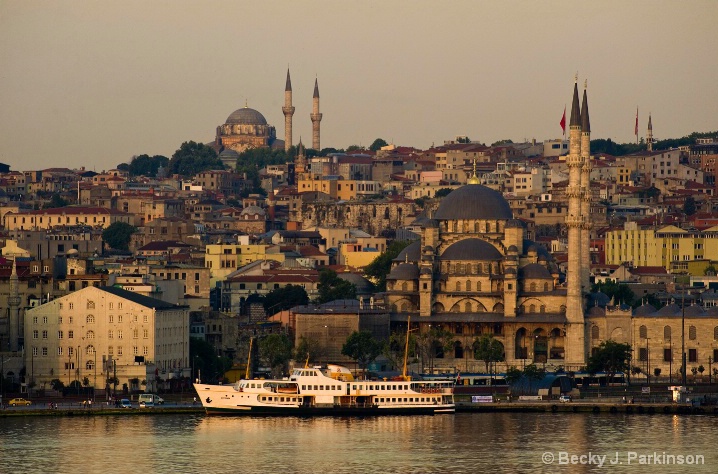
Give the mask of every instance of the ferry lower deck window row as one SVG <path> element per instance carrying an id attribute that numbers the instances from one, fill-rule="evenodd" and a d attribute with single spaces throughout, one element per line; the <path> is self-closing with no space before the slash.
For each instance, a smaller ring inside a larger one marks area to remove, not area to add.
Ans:
<path id="1" fill-rule="evenodd" d="M 263 402 L 295 403 L 299 401 L 298 397 L 290 397 L 268 396 L 261 396 L 260 400 Z"/>
<path id="2" fill-rule="evenodd" d="M 377 399 L 379 403 L 432 403 L 438 399 L 434 397 L 421 397 L 393 398 L 395 397 L 389 398 L 385 398 L 381 397 Z"/>
<path id="3" fill-rule="evenodd" d="M 302 390 L 341 390 L 341 386 L 330 385 L 324 386 L 326 385 L 302 385 Z"/>

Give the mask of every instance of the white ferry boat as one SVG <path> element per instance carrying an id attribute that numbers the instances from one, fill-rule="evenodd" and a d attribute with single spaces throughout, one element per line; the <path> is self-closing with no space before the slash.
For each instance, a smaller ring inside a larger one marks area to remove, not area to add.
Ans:
<path id="1" fill-rule="evenodd" d="M 320 416 L 364 416 L 410 414 L 432 414 L 454 413 L 453 381 L 378 380 L 355 380 L 346 367 L 330 364 L 325 367 L 295 368 L 289 378 L 271 380 L 243 379 L 232 385 L 210 385 L 198 383 L 193 384 L 207 414 L 239 414 Z"/>

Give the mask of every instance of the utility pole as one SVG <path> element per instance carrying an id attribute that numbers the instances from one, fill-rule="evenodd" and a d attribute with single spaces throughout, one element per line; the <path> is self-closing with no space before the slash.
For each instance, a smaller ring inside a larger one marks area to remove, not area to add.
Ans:
<path id="1" fill-rule="evenodd" d="M 682 372 L 682 385 L 685 387 L 687 384 L 686 364 L 685 341 L 685 287 L 683 288 L 682 297 L 682 335 L 681 339 L 682 345 L 682 364 L 681 368 Z"/>

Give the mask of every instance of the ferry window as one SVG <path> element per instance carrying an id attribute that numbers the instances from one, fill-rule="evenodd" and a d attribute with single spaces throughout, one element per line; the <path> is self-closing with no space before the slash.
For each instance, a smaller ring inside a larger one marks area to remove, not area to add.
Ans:
<path id="1" fill-rule="evenodd" d="M 396 402 L 396 398 L 392 398 L 392 402 Z"/>
<path id="2" fill-rule="evenodd" d="M 302 385 L 302 390 L 306 390 L 306 385 Z"/>
<path id="3" fill-rule="evenodd" d="M 318 390 L 318 385 L 314 385 L 314 390 Z"/>
<path id="4" fill-rule="evenodd" d="M 324 390 L 324 386 L 322 385 L 320 385 L 319 388 L 319 390 Z"/>

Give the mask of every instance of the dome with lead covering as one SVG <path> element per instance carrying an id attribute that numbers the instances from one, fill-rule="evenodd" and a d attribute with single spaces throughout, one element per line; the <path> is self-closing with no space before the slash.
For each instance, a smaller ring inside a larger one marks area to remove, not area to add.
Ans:
<path id="1" fill-rule="evenodd" d="M 433 218 L 439 220 L 457 220 L 461 219 L 474 220 L 508 220 L 513 218 L 513 214 L 508 203 L 501 193 L 482 185 L 476 184 L 469 184 L 455 190 L 443 198 Z"/>
<path id="2" fill-rule="evenodd" d="M 491 244 L 483 240 L 476 238 L 468 238 L 455 243 L 451 245 L 445 250 L 441 256 L 441 260 L 501 260 L 502 256 L 498 249 Z"/>
<path id="3" fill-rule="evenodd" d="M 246 107 L 235 110 L 228 118 L 225 123 L 230 124 L 264 125 L 268 125 L 264 116 L 256 110 Z"/>
<path id="4" fill-rule="evenodd" d="M 419 270 L 416 264 L 408 263 L 402 263 L 393 268 L 389 274 L 386 278 L 388 280 L 415 280 L 419 278 Z"/>

